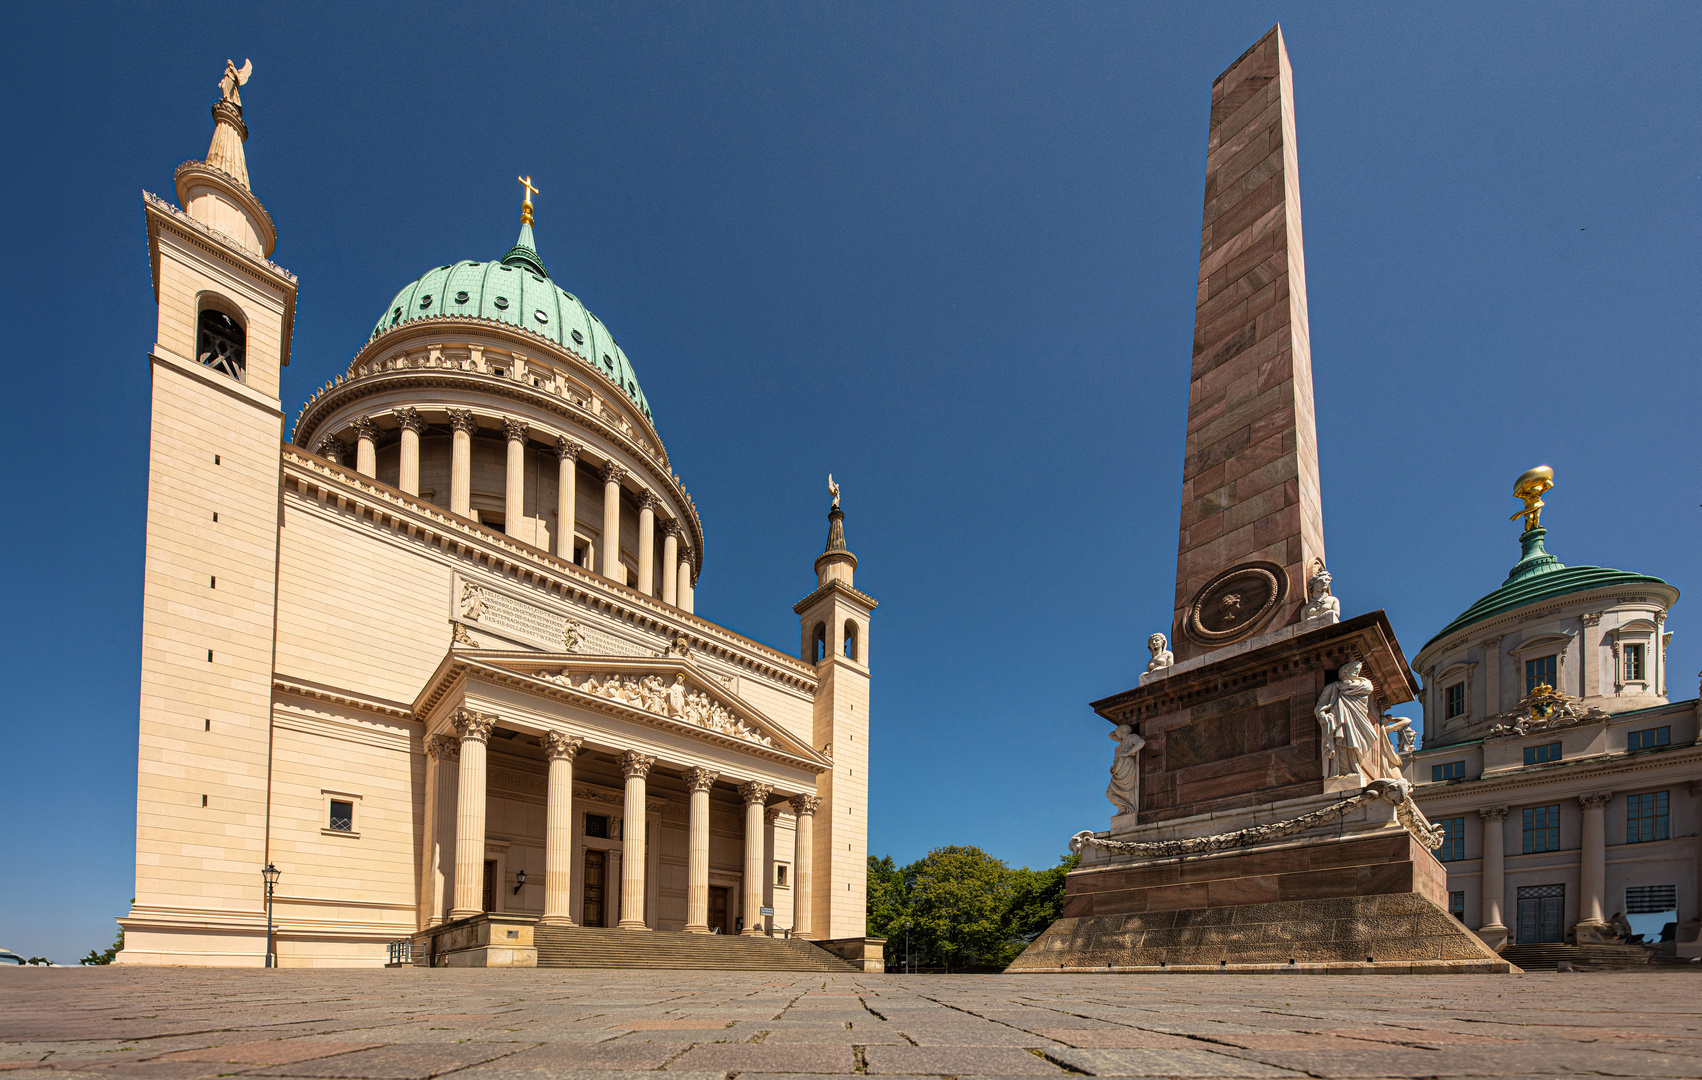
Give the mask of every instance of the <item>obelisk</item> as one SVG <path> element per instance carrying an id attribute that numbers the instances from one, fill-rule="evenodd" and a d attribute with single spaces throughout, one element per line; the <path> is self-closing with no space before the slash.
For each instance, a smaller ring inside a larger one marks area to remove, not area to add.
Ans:
<path id="1" fill-rule="evenodd" d="M 1280 28 L 1274 27 L 1213 82 L 1178 550 L 1172 650 L 1179 661 L 1296 621 L 1314 559 L 1321 566 L 1324 554 L 1296 149 L 1292 74 Z"/>

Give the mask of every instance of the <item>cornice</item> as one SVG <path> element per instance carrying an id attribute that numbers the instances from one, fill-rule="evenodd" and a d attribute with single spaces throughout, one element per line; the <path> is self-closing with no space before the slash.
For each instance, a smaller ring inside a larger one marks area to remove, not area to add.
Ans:
<path id="1" fill-rule="evenodd" d="M 369 371 L 360 365 L 361 374 L 336 377 L 314 393 L 298 414 L 291 440 L 297 447 L 308 448 L 319 426 L 339 411 L 369 397 L 400 389 L 425 388 L 471 391 L 525 403 L 602 438 L 628 456 L 659 487 L 664 488 L 689 521 L 694 584 L 703 566 L 704 531 L 694 501 L 673 473 L 659 436 L 656 441 L 659 453 L 653 455 L 629 435 L 590 410 L 563 397 L 517 381 L 480 372 L 447 367 L 391 368 Z M 483 321 L 459 317 L 453 321 Z"/>
<path id="2" fill-rule="evenodd" d="M 278 673 L 273 674 L 273 692 L 290 694 L 362 711 L 410 721 L 416 720 L 412 708 L 406 705 L 357 695 L 344 691 L 326 687 Z"/>
<path id="3" fill-rule="evenodd" d="M 878 606 L 878 602 L 866 594 L 834 578 L 810 593 L 794 605 L 793 609 L 796 614 L 802 615 L 805 610 L 813 606 L 824 596 L 831 593 L 838 593 L 871 611 Z"/>
<path id="4" fill-rule="evenodd" d="M 1580 781 L 1591 782 L 1611 777 L 1651 771 L 1673 764 L 1702 763 L 1702 747 L 1694 746 L 1647 756 L 1617 754 L 1573 760 L 1570 768 L 1544 770 L 1535 773 L 1488 777 L 1471 780 L 1415 785 L 1413 793 L 1416 798 L 1439 797 L 1446 793 L 1451 797 L 1464 793 L 1483 795 L 1552 786 L 1557 783 Z"/>
<path id="5" fill-rule="evenodd" d="M 590 607 L 666 640 L 681 634 L 692 649 L 813 696 L 818 682 L 814 668 L 791 656 L 593 573 L 543 550 L 518 541 L 290 444 L 281 445 L 285 496 L 347 512 L 371 527 L 434 546 L 449 556 L 508 579 Z"/>

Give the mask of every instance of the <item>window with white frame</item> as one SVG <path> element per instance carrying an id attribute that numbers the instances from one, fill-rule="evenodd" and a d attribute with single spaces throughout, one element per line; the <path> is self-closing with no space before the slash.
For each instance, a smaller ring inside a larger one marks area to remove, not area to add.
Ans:
<path id="1" fill-rule="evenodd" d="M 322 789 L 321 833 L 351 836 L 358 836 L 358 810 L 361 800 L 361 795 Z"/>
<path id="2" fill-rule="evenodd" d="M 1622 649 L 1622 682 L 1646 682 L 1646 646 L 1641 643 L 1626 643 Z"/>
<path id="3" fill-rule="evenodd" d="M 1466 714 L 1466 685 L 1463 680 L 1445 688 L 1444 693 L 1444 719 L 1453 719 Z"/>

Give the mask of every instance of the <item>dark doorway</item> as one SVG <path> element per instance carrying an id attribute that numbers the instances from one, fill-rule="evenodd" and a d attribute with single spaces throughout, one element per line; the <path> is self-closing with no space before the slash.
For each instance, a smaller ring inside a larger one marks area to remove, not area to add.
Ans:
<path id="1" fill-rule="evenodd" d="M 1517 897 L 1518 912 L 1516 944 L 1564 943 L 1564 884 L 1519 887 Z"/>
<path id="2" fill-rule="evenodd" d="M 487 860 L 484 864 L 483 875 L 482 910 L 486 912 L 494 911 L 496 864 L 494 860 Z"/>
<path id="3" fill-rule="evenodd" d="M 587 850 L 585 854 L 583 881 L 583 897 L 581 925 L 589 927 L 606 927 L 605 910 L 605 886 L 607 859 L 607 852 L 600 850 Z"/>
<path id="4" fill-rule="evenodd" d="M 708 890 L 708 924 L 712 932 L 730 935 L 731 929 L 728 922 L 729 906 L 729 888 L 711 886 Z"/>

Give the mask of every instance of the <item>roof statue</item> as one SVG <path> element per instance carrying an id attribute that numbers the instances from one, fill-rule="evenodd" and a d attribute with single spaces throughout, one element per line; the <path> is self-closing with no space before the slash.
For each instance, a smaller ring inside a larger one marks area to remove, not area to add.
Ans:
<path id="1" fill-rule="evenodd" d="M 225 71 L 219 83 L 222 99 L 240 108 L 242 104 L 238 88 L 244 85 L 248 82 L 252 72 L 252 61 L 247 58 L 239 70 L 232 60 L 227 59 Z"/>
<path id="2" fill-rule="evenodd" d="M 1524 509 L 1510 516 L 1509 520 L 1525 519 L 1525 532 L 1540 528 L 1540 513 L 1545 505 L 1540 496 L 1553 487 L 1553 469 L 1544 465 L 1530 469 L 1519 477 L 1512 493 L 1524 502 Z"/>
<path id="3" fill-rule="evenodd" d="M 831 472 L 828 478 L 828 490 L 832 498 L 832 508 L 837 509 L 840 505 L 840 487 L 834 482 Z"/>

